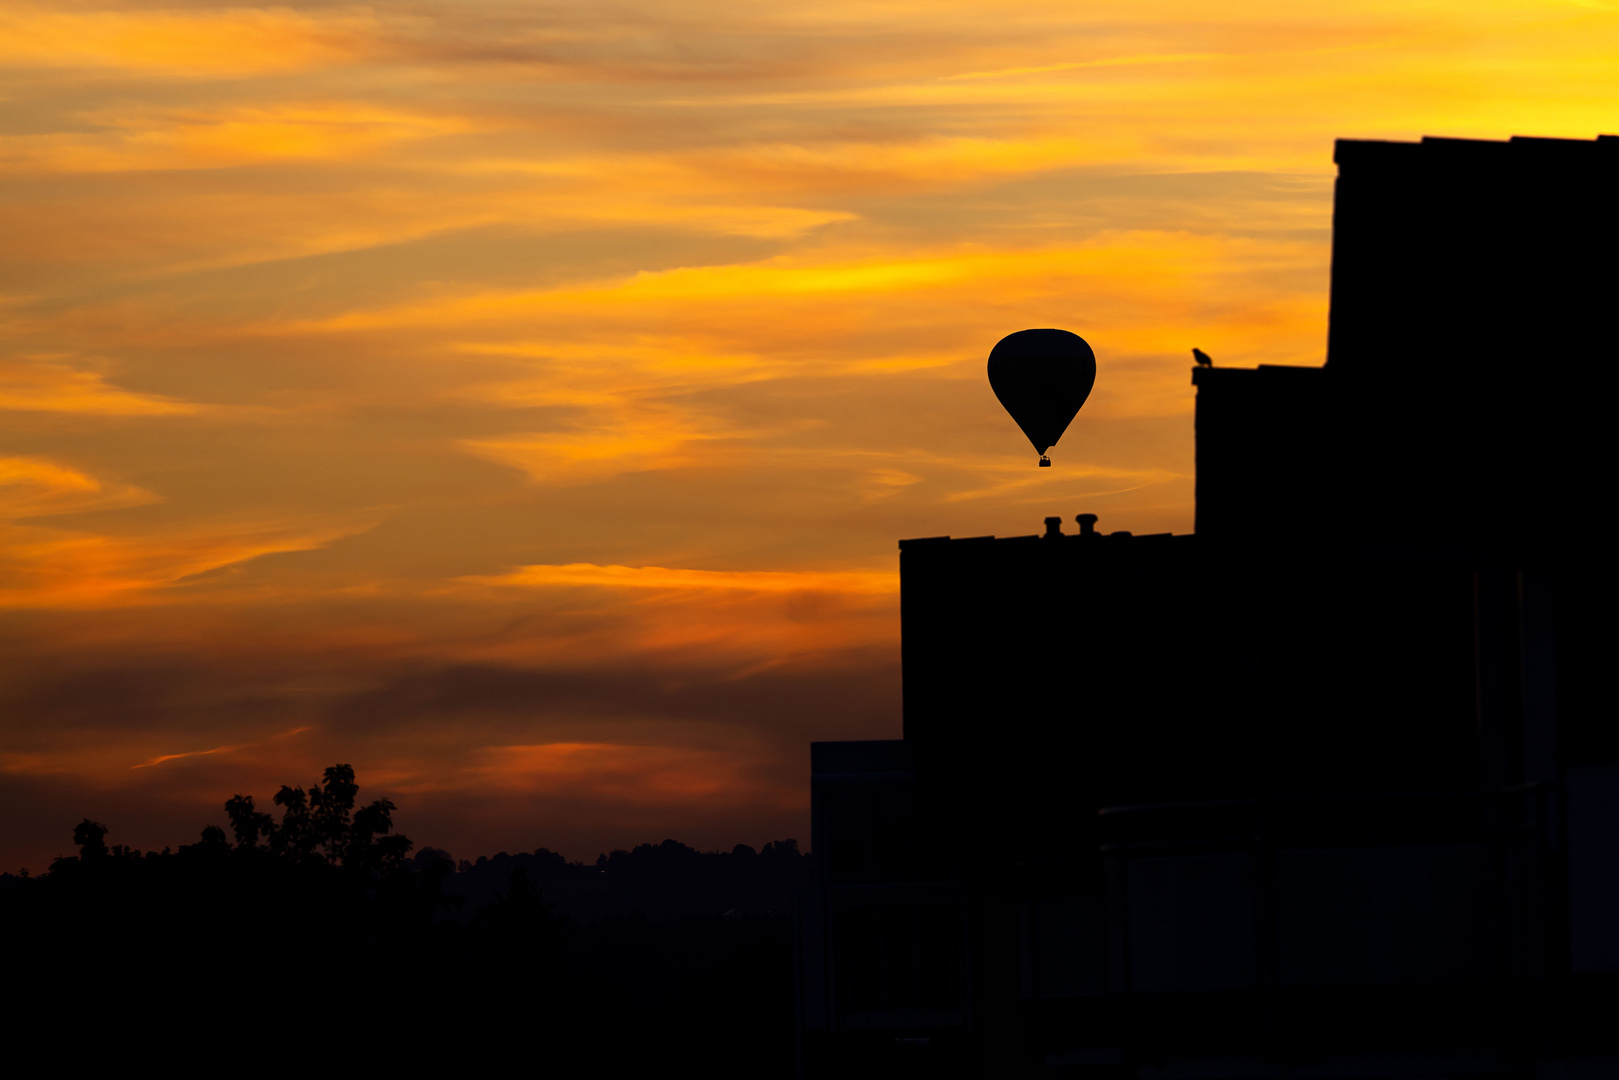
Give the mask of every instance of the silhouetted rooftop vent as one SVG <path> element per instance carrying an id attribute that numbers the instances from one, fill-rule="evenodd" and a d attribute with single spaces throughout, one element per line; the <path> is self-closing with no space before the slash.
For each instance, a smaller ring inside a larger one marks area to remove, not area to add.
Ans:
<path id="1" fill-rule="evenodd" d="M 1062 517 L 1049 516 L 1044 519 L 1044 523 L 1046 527 L 1045 538 L 1060 538 L 1064 536 L 1061 529 L 1062 523 Z"/>
<path id="2" fill-rule="evenodd" d="M 1096 535 L 1095 526 L 1098 519 L 1098 515 L 1087 513 L 1076 515 L 1076 521 L 1080 527 L 1080 536 L 1084 537 Z"/>

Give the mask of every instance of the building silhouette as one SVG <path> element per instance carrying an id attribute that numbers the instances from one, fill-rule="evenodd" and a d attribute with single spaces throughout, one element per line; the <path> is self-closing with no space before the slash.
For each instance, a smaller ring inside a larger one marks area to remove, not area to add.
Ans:
<path id="1" fill-rule="evenodd" d="M 1196 534 L 1137 536 L 1047 517 L 1044 535 L 901 540 L 904 739 L 811 746 L 814 886 L 802 895 L 797 934 L 800 1068 L 804 1076 L 1619 1076 L 1619 722 L 1610 692 L 1616 571 L 1600 512 L 1614 483 L 1608 409 L 1619 355 L 1612 313 L 1619 290 L 1619 137 L 1578 140 L 1338 142 L 1329 344 L 1324 367 L 1196 368 Z"/>

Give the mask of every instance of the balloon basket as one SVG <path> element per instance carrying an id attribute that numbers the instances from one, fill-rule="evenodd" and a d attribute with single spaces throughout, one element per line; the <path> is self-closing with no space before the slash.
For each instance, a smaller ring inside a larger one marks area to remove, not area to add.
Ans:
<path id="1" fill-rule="evenodd" d="M 1042 455 L 1039 461 L 1039 467 L 1045 468 L 1051 466 L 1051 462 L 1049 458 Z"/>

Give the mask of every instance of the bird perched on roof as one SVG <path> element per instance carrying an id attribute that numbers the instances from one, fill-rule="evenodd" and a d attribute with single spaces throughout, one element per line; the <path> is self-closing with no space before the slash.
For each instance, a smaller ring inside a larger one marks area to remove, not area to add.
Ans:
<path id="1" fill-rule="evenodd" d="M 1197 365 L 1203 367 L 1212 367 L 1212 360 L 1208 354 L 1204 353 L 1201 349 L 1194 347 L 1192 352 Z"/>

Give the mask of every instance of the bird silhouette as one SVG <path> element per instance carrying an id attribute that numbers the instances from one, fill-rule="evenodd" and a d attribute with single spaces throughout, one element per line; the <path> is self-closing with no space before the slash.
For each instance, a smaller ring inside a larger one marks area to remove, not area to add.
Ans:
<path id="1" fill-rule="evenodd" d="M 1201 349 L 1194 347 L 1192 351 L 1195 360 L 1198 366 L 1212 366 L 1212 360 L 1208 354 L 1204 353 Z"/>

